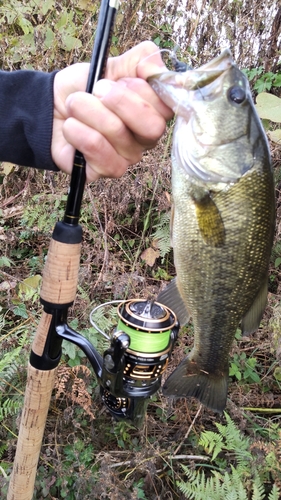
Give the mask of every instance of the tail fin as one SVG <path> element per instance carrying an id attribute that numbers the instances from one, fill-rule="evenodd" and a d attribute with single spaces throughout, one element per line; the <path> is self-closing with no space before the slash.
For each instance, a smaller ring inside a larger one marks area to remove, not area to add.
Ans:
<path id="1" fill-rule="evenodd" d="M 187 356 L 168 378 L 163 387 L 163 393 L 165 396 L 186 397 L 195 397 L 203 404 L 210 409 L 216 412 L 222 413 L 226 406 L 228 382 L 228 368 L 220 374 L 208 373 L 199 368 L 195 360 L 191 360 Z"/>

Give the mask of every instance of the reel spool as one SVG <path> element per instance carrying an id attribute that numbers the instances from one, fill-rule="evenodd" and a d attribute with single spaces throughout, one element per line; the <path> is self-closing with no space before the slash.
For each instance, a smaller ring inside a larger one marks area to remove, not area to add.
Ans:
<path id="1" fill-rule="evenodd" d="M 118 419 L 130 418 L 136 426 L 142 421 L 148 402 L 148 398 L 160 388 L 162 375 L 167 368 L 173 347 L 179 331 L 179 324 L 175 315 L 169 308 L 157 302 L 140 299 L 135 299 L 124 301 L 120 301 L 117 310 L 119 320 L 116 328 L 111 338 L 111 346 L 104 352 L 102 372 L 100 379 L 101 389 L 101 396 L 105 405 L 113 416 Z M 98 309 L 94 308 L 90 316 L 91 322 L 96 329 L 108 338 L 106 334 L 99 329 L 92 319 L 92 314 Z M 114 301 L 102 305 L 98 308 L 118 302 Z"/>

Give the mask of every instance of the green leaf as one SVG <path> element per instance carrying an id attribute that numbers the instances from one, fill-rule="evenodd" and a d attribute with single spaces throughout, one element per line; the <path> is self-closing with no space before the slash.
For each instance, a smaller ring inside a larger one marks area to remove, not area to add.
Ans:
<path id="1" fill-rule="evenodd" d="M 44 0 L 41 7 L 42 9 L 42 14 L 45 15 L 46 15 L 48 11 L 54 8 L 55 4 L 55 0 Z"/>
<path id="2" fill-rule="evenodd" d="M 30 21 L 29 21 L 24 17 L 19 17 L 17 20 L 17 24 L 20 26 L 24 33 L 26 35 L 34 32 L 34 29 Z"/>
<path id="3" fill-rule="evenodd" d="M 39 286 L 41 282 L 41 276 L 39 275 L 34 275 L 36 276 L 31 276 L 22 281 L 19 285 L 19 290 L 21 295 L 26 295 L 29 297 L 33 295 L 38 291 Z"/>
<path id="4" fill-rule="evenodd" d="M 274 377 L 277 381 L 281 381 L 281 367 L 279 366 L 277 366 L 274 370 L 274 374 L 273 372 Z"/>
<path id="5" fill-rule="evenodd" d="M 63 47 L 66 51 L 70 51 L 74 49 L 79 49 L 82 45 L 81 41 L 78 39 L 70 35 L 66 34 L 62 36 Z"/>
<path id="6" fill-rule="evenodd" d="M 78 353 L 77 353 L 74 359 L 69 358 L 68 365 L 71 367 L 73 367 L 81 365 L 81 359 Z"/>
<path id="7" fill-rule="evenodd" d="M 242 376 L 241 377 L 241 373 L 238 367 L 235 363 L 231 363 L 230 369 L 229 370 L 229 374 L 230 376 L 234 376 L 239 380 L 241 380 Z"/>
<path id="8" fill-rule="evenodd" d="M 45 47 L 49 49 L 50 48 L 51 48 L 54 42 L 55 37 L 54 33 L 51 28 L 48 27 L 46 31 L 46 34 L 44 42 Z"/>
<path id="9" fill-rule="evenodd" d="M 254 68 L 250 70 L 247 70 L 247 69 L 242 72 L 245 72 L 247 74 L 249 81 L 253 80 L 255 77 L 261 75 L 263 71 L 263 67 L 257 67 L 259 68 Z"/>
<path id="10" fill-rule="evenodd" d="M 276 268 L 279 267 L 280 263 L 281 265 L 281 257 L 279 257 L 275 259 L 275 264 L 274 264 Z"/>
<path id="11" fill-rule="evenodd" d="M 268 119 L 274 122 L 281 122 L 281 99 L 271 94 L 266 93 L 262 93 L 257 96 L 256 100 L 257 104 L 256 105 L 256 109 L 261 119 L 262 118 Z"/>
<path id="12" fill-rule="evenodd" d="M 14 314 L 23 318 L 26 319 L 28 318 L 28 315 L 25 304 L 21 303 L 17 305 L 13 307 L 12 306 L 12 310 Z"/>
<path id="13" fill-rule="evenodd" d="M 155 44 L 159 46 L 161 42 L 161 37 L 157 36 L 159 37 L 157 37 L 153 40 Z"/>
<path id="14" fill-rule="evenodd" d="M 275 76 L 273 84 L 274 87 L 280 87 L 281 85 L 281 73 L 279 73 L 276 75 Z"/>
<path id="15" fill-rule="evenodd" d="M 1 256 L 3 257 L 0 257 L 0 267 L 11 267 L 12 263 L 13 263 L 10 259 L 5 256 Z"/>
<path id="16" fill-rule="evenodd" d="M 77 350 L 77 349 L 76 345 L 71 342 L 64 340 L 63 341 L 63 350 L 64 354 L 66 354 L 70 359 L 74 360 L 76 356 Z"/>
<path id="17" fill-rule="evenodd" d="M 69 15 L 67 11 L 64 11 L 59 18 L 56 24 L 56 28 L 59 30 L 64 27 L 68 25 L 69 21 Z"/>

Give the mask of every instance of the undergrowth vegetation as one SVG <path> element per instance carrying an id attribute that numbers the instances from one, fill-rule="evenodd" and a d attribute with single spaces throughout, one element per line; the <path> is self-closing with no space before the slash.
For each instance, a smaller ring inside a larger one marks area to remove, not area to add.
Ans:
<path id="1" fill-rule="evenodd" d="M 281 406 L 281 274 L 281 202 L 281 150 L 276 133 L 270 144 L 275 172 L 277 200 L 276 232 L 270 267 L 268 304 L 260 328 L 252 338 L 243 338 L 238 329 L 231 354 L 229 396 L 225 415 L 219 416 L 202 407 L 193 399 L 172 401 L 157 394 L 152 397 L 143 429 L 139 430 L 124 422 L 114 423 L 102 404 L 97 381 L 83 352 L 72 344 L 65 342 L 47 423 L 36 480 L 34 499 L 107 499 L 182 500 L 186 499 L 275 500 L 281 497 L 281 436 L 280 432 Z M 109 344 L 89 322 L 89 314 L 96 305 L 112 300 L 136 297 L 154 298 L 161 286 L 175 274 L 170 243 L 169 225 L 171 205 L 170 158 L 171 128 L 154 150 L 147 152 L 140 163 L 131 167 L 121 180 L 101 179 L 85 189 L 81 218 L 84 236 L 77 294 L 74 306 L 70 310 L 69 325 L 82 333 L 102 354 Z M 66 175 L 32 170 L 2 162 L 0 169 L 0 331 L 0 497 L 5 498 L 13 461 L 26 381 L 26 369 L 32 342 L 41 313 L 39 294 L 41 278 L 53 226 L 63 215 L 69 180 Z M 254 94 L 279 99 L 281 73 L 278 49 L 281 13 L 277 1 L 202 2 L 202 9 L 195 0 L 184 9 L 181 2 L 166 3 L 139 1 L 121 2 L 110 54 L 117 55 L 142 40 L 151 39 L 160 47 L 168 49 L 180 44 L 179 57 L 197 65 L 216 55 L 227 40 L 240 66 L 247 69 Z M 28 1 L 2 0 L 0 4 L 0 59 L 2 69 L 11 70 L 25 68 L 51 71 L 72 63 L 90 59 L 100 2 L 84 0 L 32 0 Z M 190 325 L 181 331 L 168 372 L 174 369 L 193 344 L 193 329 Z M 115 312 L 109 311 L 105 316 L 98 311 L 94 319 L 101 329 L 110 332 L 116 324 Z M 261 115 L 270 134 L 280 127 L 281 115 L 277 120 Z M 255 51 L 255 44 L 249 44 L 248 40 L 259 40 L 259 52 Z M 262 97 L 258 97 L 258 111 L 261 107 Z"/>

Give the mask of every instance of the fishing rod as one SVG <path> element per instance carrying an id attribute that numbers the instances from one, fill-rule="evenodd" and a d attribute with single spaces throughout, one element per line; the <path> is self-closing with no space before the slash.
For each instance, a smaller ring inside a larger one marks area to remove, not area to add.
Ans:
<path id="1" fill-rule="evenodd" d="M 89 359 L 99 383 L 102 400 L 114 419 L 127 419 L 139 427 L 143 421 L 149 397 L 160 388 L 162 375 L 166 368 L 179 330 L 179 324 L 175 315 L 169 308 L 157 302 L 139 299 L 121 301 L 118 307 L 118 323 L 115 330 L 108 339 L 110 344 L 102 356 L 86 338 L 67 325 L 68 310 L 75 300 L 78 278 L 82 239 L 82 231 L 79 220 L 86 176 L 86 161 L 81 152 L 75 151 L 73 167 L 64 219 L 56 224 L 52 236 L 44 269 L 40 298 L 43 307 L 43 311 L 32 346 L 27 372 L 26 389 L 15 457 L 8 492 L 7 500 L 32 500 L 36 473 L 57 367 L 61 358 L 62 340 L 66 339 L 80 347 Z M 119 0 L 102 0 L 98 21 L 86 92 L 91 93 L 96 82 L 104 76 L 114 22 Z M 94 312 L 90 314 L 92 324 Z"/>
<path id="2" fill-rule="evenodd" d="M 49 405 L 57 368 L 61 357 L 61 350 L 62 338 L 57 333 L 56 329 L 58 324 L 66 321 L 68 309 L 74 301 L 76 292 L 80 259 L 82 236 L 82 229 L 78 222 L 86 178 L 86 163 L 82 154 L 76 150 L 74 158 L 70 187 L 65 214 L 63 221 L 57 223 L 54 229 L 43 274 L 43 279 L 40 297 L 44 309 L 34 339 L 28 366 L 25 396 L 13 469 L 10 481 L 7 500 L 32 500 L 36 473 Z M 118 0 L 102 0 L 101 4 L 86 91 L 91 94 L 95 82 L 104 76 L 105 69 L 115 17 L 118 6 Z"/>

